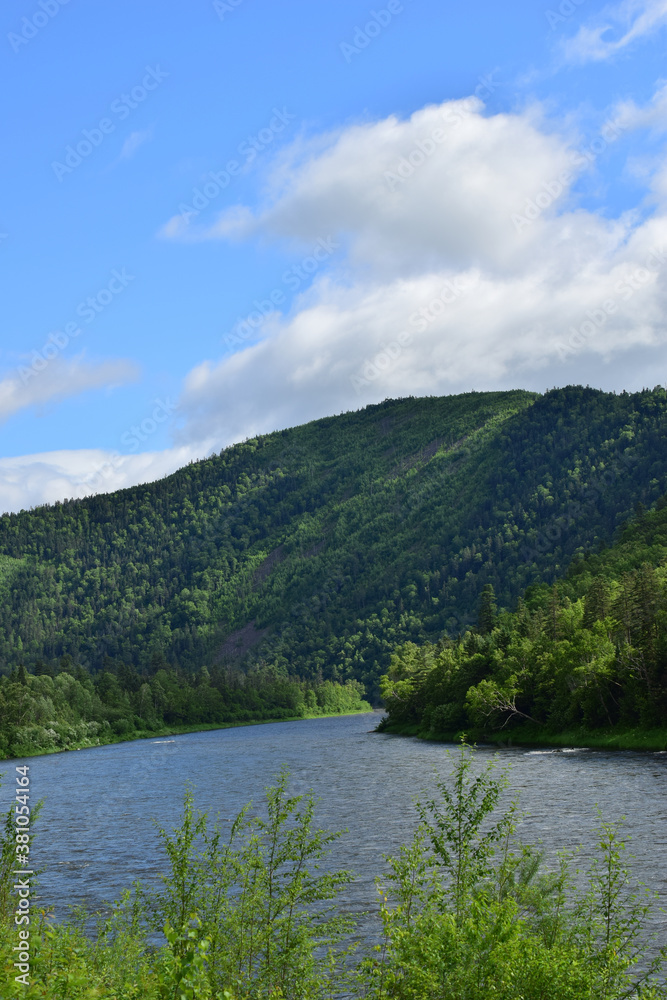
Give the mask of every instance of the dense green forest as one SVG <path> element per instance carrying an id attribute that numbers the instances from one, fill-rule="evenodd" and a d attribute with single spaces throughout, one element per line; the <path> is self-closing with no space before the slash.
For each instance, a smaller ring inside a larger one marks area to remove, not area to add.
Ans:
<path id="1" fill-rule="evenodd" d="M 332 867 L 329 850 L 338 835 L 316 827 L 314 797 L 290 794 L 288 773 L 283 771 L 259 808 L 248 805 L 234 821 L 222 827 L 196 809 L 191 789 L 186 795 L 181 823 L 159 831 L 162 860 L 160 884 L 133 886 L 95 925 L 81 908 L 66 923 L 54 924 L 43 909 L 31 911 L 30 924 L 15 922 L 15 912 L 26 913 L 28 895 L 17 901 L 13 813 L 0 834 L 0 994 L 30 1000 L 260 1000 L 455 1000 L 664 1000 L 667 994 L 664 971 L 667 955 L 650 929 L 654 901 L 627 869 L 618 827 L 599 816 L 596 831 L 597 850 L 587 871 L 576 875 L 571 856 L 547 865 L 537 848 L 516 839 L 517 802 L 500 807 L 509 776 L 495 772 L 493 760 L 481 769 L 472 749 L 465 745 L 451 757 L 452 772 L 437 783 L 437 794 L 416 803 L 414 838 L 385 860 L 385 874 L 378 879 L 379 901 L 370 914 L 375 926 L 360 933 L 344 893 L 355 873 Z M 32 832 L 22 837 L 20 859 L 32 850 Z"/>
<path id="2" fill-rule="evenodd" d="M 381 687 L 390 713 L 383 725 L 430 736 L 449 736 L 464 729 L 482 736 L 497 734 L 548 741 L 550 734 L 596 730 L 663 729 L 662 745 L 667 748 L 667 558 L 667 497 L 662 497 L 650 512 L 640 507 L 613 547 L 594 553 L 586 552 L 573 562 L 564 578 L 553 585 L 533 584 L 513 612 L 498 613 L 491 584 L 482 592 L 477 626 L 455 641 L 446 638 L 435 644 L 405 644 L 396 651 Z"/>
<path id="3" fill-rule="evenodd" d="M 195 673 L 161 669 L 143 677 L 123 663 L 108 662 L 107 668 L 93 676 L 64 657 L 57 671 L 51 672 L 41 663 L 37 675 L 30 675 L 23 666 L 0 680 L 0 759 L 95 745 L 183 728 L 282 720 L 370 710 L 371 706 L 363 700 L 363 684 L 352 680 L 346 683 L 301 681 L 272 677 L 256 669 L 247 674 L 215 668 L 210 674 L 206 667 Z"/>
<path id="4" fill-rule="evenodd" d="M 532 582 L 557 580 L 580 553 L 608 542 L 639 501 L 649 508 L 667 488 L 667 401 L 664 389 L 616 395 L 574 386 L 538 395 L 519 391 L 394 400 L 247 441 L 153 484 L 0 517 L 0 672 L 7 674 L 23 665 L 29 673 L 56 669 L 63 655 L 94 676 L 110 662 L 135 671 L 147 684 L 160 669 L 195 674 L 203 667 L 254 669 L 279 679 L 361 681 L 374 701 L 395 647 L 408 641 L 419 644 L 462 633 L 475 621 L 482 589 L 492 583 L 500 605 L 512 606 Z"/>

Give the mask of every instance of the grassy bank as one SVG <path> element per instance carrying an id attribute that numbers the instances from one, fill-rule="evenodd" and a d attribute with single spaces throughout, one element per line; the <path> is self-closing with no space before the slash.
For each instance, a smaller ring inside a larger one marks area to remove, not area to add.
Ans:
<path id="1" fill-rule="evenodd" d="M 489 733 L 482 730 L 467 730 L 466 737 L 469 741 L 480 743 L 494 743 L 500 746 L 555 747 L 582 747 L 612 750 L 667 751 L 667 728 L 642 729 L 638 727 L 628 728 L 617 727 L 593 730 L 584 728 L 572 729 L 560 732 L 549 732 L 542 727 L 527 723 L 508 732 Z M 417 724 L 403 724 L 397 723 L 378 727 L 378 731 L 390 734 L 416 737 L 421 739 L 444 742 L 458 742 L 461 732 L 444 733 L 427 730 Z"/>
<path id="2" fill-rule="evenodd" d="M 360 709 L 338 712 L 310 713 L 303 715 L 222 723 L 179 725 L 166 726 L 149 730 L 138 730 L 120 735 L 111 735 L 76 741 L 66 747 L 46 748 L 38 748 L 24 752 L 15 757 L 0 757 L 0 762 L 55 753 L 61 753 L 120 743 L 133 742 L 137 740 L 166 737 L 191 733 L 285 722 L 301 721 L 313 719 L 339 717 L 372 713 L 373 709 L 367 702 Z"/>

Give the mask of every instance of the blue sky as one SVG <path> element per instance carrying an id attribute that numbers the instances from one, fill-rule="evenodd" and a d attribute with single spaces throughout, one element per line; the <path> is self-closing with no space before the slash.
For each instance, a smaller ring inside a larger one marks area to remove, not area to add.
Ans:
<path id="1" fill-rule="evenodd" d="M 665 167 L 667 1 L 443 4 L 434 0 L 392 0 L 388 3 L 230 0 L 154 3 L 23 0 L 2 7 L 0 35 L 4 130 L 0 248 L 3 282 L 0 352 L 0 511 L 101 491 L 155 478 L 238 439 L 391 397 L 513 387 L 537 389 L 577 382 L 618 390 L 663 383 L 667 260 L 667 174 Z"/>

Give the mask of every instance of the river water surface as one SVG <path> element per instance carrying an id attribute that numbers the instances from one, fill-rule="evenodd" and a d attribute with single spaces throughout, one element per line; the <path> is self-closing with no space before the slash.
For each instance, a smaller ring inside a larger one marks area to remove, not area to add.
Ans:
<path id="1" fill-rule="evenodd" d="M 45 799 L 32 857 L 35 865 L 47 868 L 40 880 L 39 896 L 60 917 L 66 915 L 68 906 L 82 902 L 96 910 L 138 879 L 152 884 L 164 867 L 153 820 L 166 827 L 178 822 L 186 782 L 192 783 L 197 807 L 228 822 L 250 799 L 258 804 L 283 763 L 289 768 L 295 793 L 312 789 L 320 800 L 316 814 L 320 827 L 349 831 L 334 846 L 333 862 L 354 872 L 357 879 L 345 890 L 344 908 L 355 913 L 376 909 L 375 877 L 383 872 L 383 854 L 394 852 L 409 839 L 415 824 L 414 796 L 432 790 L 435 776 L 448 774 L 456 747 L 371 732 L 380 717 L 378 713 L 237 728 L 126 743 L 0 763 L 4 775 L 0 803 L 5 809 L 14 794 L 14 765 L 26 763 L 30 768 L 32 802 Z M 500 764 L 509 764 L 511 793 L 520 793 L 520 806 L 525 815 L 518 832 L 524 841 L 540 841 L 551 859 L 557 851 L 583 845 L 582 864 L 592 853 L 596 803 L 607 820 L 626 816 L 624 829 L 636 874 L 667 903 L 667 753 L 610 752 L 576 749 L 561 751 L 511 748 L 500 751 Z M 478 749 L 480 766 L 495 755 L 494 748 Z"/>

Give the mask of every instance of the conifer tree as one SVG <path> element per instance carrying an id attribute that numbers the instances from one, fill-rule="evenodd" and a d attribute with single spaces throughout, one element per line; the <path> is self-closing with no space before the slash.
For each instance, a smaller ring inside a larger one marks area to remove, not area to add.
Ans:
<path id="1" fill-rule="evenodd" d="M 490 634 L 494 628 L 497 616 L 497 608 L 494 589 L 492 584 L 486 584 L 482 591 L 478 615 L 478 630 L 482 635 Z"/>

